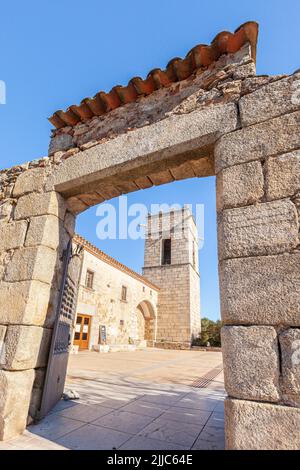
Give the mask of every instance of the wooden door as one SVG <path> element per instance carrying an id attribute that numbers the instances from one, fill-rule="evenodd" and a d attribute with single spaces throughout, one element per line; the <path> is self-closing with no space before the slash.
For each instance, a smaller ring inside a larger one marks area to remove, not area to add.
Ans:
<path id="1" fill-rule="evenodd" d="M 79 314 L 78 313 L 77 317 L 75 329 L 74 344 L 79 346 L 79 349 L 88 349 L 89 345 L 90 330 L 91 322 L 91 317 L 87 315 Z"/>

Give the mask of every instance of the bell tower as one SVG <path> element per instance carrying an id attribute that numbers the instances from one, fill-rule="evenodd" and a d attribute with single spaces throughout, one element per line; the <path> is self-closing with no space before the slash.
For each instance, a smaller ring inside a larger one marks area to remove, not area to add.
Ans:
<path id="1" fill-rule="evenodd" d="M 157 343 L 170 348 L 189 348 L 193 339 L 198 336 L 201 328 L 200 315 L 200 282 L 198 252 L 198 234 L 196 225 L 191 210 L 187 207 L 177 210 L 156 214 L 148 215 L 147 234 L 145 244 L 145 250 L 143 274 L 148 279 L 159 287 L 158 304 Z"/>

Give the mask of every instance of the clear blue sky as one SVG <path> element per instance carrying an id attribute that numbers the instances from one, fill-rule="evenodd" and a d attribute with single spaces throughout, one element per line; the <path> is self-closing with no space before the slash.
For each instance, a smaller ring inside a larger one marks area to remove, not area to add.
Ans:
<path id="1" fill-rule="evenodd" d="M 233 30 L 242 23 L 253 19 L 260 23 L 260 34 L 258 52 L 258 74 L 291 73 L 299 67 L 299 36 L 300 0 L 253 0 L 248 2 L 239 0 L 217 0 L 213 2 L 197 0 L 153 0 L 149 3 L 136 0 L 85 1 L 69 0 L 12 0 L 1 3 L 0 54 L 0 79 L 7 83 L 7 105 L 0 105 L 0 167 L 4 168 L 46 155 L 51 127 L 46 118 L 57 109 L 63 109 L 87 96 L 91 96 L 101 89 L 106 90 L 117 84 L 126 84 L 131 77 L 138 75 L 145 76 L 152 68 L 165 66 L 169 59 L 175 56 L 183 56 L 197 43 L 209 43 L 217 33 L 223 30 Z M 200 253 L 202 301 L 202 314 L 214 318 L 219 317 L 216 241 L 214 178 L 181 182 L 129 195 L 129 202 L 205 203 L 205 247 Z M 143 242 L 116 241 L 101 243 L 101 248 L 138 271 L 143 263 Z M 95 232 L 97 219 L 93 208 L 78 219 L 78 230 L 92 241 L 97 243 Z"/>

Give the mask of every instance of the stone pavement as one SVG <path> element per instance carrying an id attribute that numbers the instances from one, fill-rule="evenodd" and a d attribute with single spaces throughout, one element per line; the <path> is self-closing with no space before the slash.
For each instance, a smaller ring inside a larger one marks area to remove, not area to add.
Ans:
<path id="1" fill-rule="evenodd" d="M 108 450 L 112 449 L 129 450 L 215 450 L 224 448 L 224 419 L 223 402 L 225 395 L 222 372 L 203 389 L 195 388 L 191 385 L 221 364 L 222 360 L 221 354 L 216 352 L 186 351 L 167 351 L 155 349 L 148 349 L 143 351 L 102 354 L 90 352 L 83 352 L 70 358 L 66 389 L 74 389 L 79 392 L 81 398 L 77 401 L 61 401 L 49 415 L 36 425 L 31 425 L 22 436 L 0 444 L 0 449 L 85 449 Z"/>

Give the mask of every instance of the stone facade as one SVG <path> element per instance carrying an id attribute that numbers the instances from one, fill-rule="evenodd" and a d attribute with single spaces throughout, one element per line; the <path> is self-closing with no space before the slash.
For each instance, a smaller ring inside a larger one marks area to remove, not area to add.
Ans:
<path id="1" fill-rule="evenodd" d="M 229 396 L 226 406 L 226 446 L 231 449 L 299 449 L 300 410 L 299 405 L 299 345 L 298 332 L 300 327 L 299 234 L 300 190 L 299 184 L 300 104 L 298 97 L 300 72 L 289 76 L 255 77 L 255 55 L 247 44 L 234 54 L 226 53 L 204 70 L 201 68 L 187 79 L 178 78 L 178 82 L 100 117 L 55 132 L 51 141 L 49 157 L 0 172 L 0 231 L 1 235 L 0 304 L 1 359 L 0 384 L 0 439 L 6 439 L 24 430 L 33 390 L 42 390 L 48 343 L 47 336 L 53 327 L 62 273 L 62 254 L 73 231 L 75 216 L 89 207 L 118 195 L 184 178 L 217 175 L 217 183 L 220 281 L 222 316 L 225 325 L 223 336 L 225 383 Z M 264 337 L 268 354 L 263 353 Z"/>
<path id="2" fill-rule="evenodd" d="M 87 348 L 91 350 L 109 350 L 105 346 L 109 346 L 110 350 L 127 349 L 154 344 L 156 338 L 157 318 L 157 307 L 159 291 L 158 287 L 141 276 L 99 250 L 81 237 L 77 236 L 74 241 L 84 247 L 82 272 L 78 298 L 77 315 L 84 315 L 90 317 L 89 332 L 89 338 Z M 93 279 L 92 284 L 87 285 L 87 272 L 92 273 Z M 101 340 L 100 328 L 105 327 L 106 340 Z M 122 298 L 122 288 L 126 288 L 126 298 Z"/>
<path id="3" fill-rule="evenodd" d="M 157 344 L 163 347 L 178 347 L 189 348 L 194 338 L 198 337 L 201 329 L 200 314 L 200 283 L 198 253 L 198 233 L 193 217 L 189 209 L 185 208 L 168 213 L 163 213 L 148 216 L 148 234 L 145 246 L 145 256 L 143 272 L 144 276 L 160 287 L 158 302 Z M 164 241 L 170 239 L 170 257 L 168 265 L 163 262 L 163 247 Z"/>

